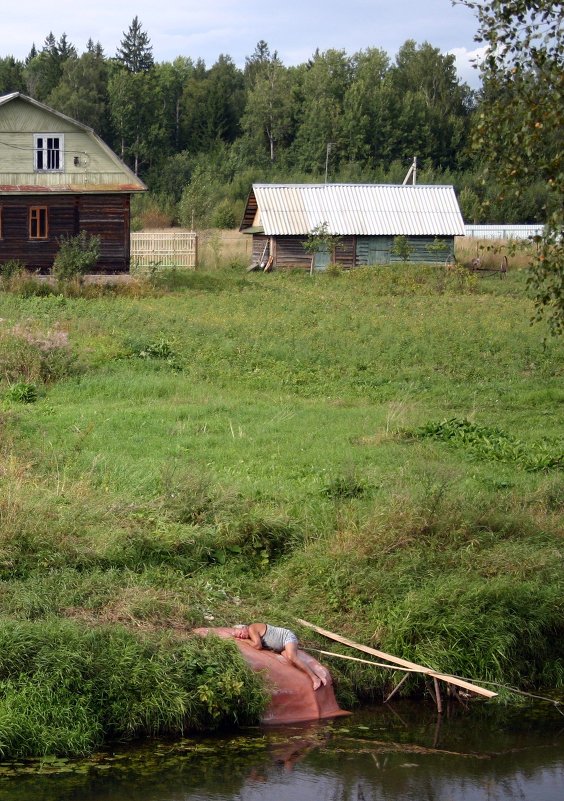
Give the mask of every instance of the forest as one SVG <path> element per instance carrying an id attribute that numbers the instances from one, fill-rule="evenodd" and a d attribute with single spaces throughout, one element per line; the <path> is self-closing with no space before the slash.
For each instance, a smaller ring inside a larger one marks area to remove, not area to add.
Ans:
<path id="1" fill-rule="evenodd" d="M 240 70 L 229 55 L 221 55 L 210 68 L 201 60 L 180 54 L 172 63 L 154 61 L 150 36 L 136 16 L 123 36 L 115 54 L 106 55 L 101 43 L 90 40 L 81 55 L 65 35 L 48 34 L 40 50 L 33 44 L 24 62 L 9 55 L 0 58 L 0 95 L 18 90 L 93 128 L 146 183 L 150 191 L 136 211 L 150 224 L 232 228 L 239 224 L 244 202 L 252 182 L 303 182 L 328 181 L 401 183 L 415 156 L 418 163 L 418 183 L 453 183 L 467 222 L 545 222 L 550 197 L 545 180 L 533 173 L 522 184 L 518 193 L 503 193 L 495 179 L 484 181 L 481 159 L 473 145 L 483 106 L 493 99 L 487 83 L 477 92 L 458 79 L 453 55 L 445 55 L 430 44 L 407 39 L 393 59 L 376 46 L 349 55 L 343 50 L 316 51 L 306 63 L 287 67 L 265 41 L 260 40 Z"/>

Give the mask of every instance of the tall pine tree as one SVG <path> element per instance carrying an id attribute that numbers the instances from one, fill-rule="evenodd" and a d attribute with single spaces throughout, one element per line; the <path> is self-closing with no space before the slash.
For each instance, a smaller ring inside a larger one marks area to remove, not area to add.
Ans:
<path id="1" fill-rule="evenodd" d="M 152 53 L 152 48 L 148 34 L 143 30 L 137 16 L 133 20 L 127 32 L 125 32 L 116 53 L 116 58 L 130 73 L 140 73 L 149 71 L 154 66 L 154 61 Z"/>

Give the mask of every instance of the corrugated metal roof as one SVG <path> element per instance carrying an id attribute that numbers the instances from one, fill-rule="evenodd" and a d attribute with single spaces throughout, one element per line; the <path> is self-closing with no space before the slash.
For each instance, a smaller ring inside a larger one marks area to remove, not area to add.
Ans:
<path id="1" fill-rule="evenodd" d="M 254 184 L 253 190 L 258 206 L 261 224 L 266 235 L 305 235 L 325 222 L 330 233 L 337 235 L 429 235 L 436 236 L 465 235 L 464 224 L 453 187 L 445 185 L 310 184 Z"/>

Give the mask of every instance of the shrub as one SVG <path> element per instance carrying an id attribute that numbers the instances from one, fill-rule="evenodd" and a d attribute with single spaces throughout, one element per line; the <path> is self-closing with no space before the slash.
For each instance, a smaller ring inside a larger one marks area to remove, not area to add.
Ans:
<path id="1" fill-rule="evenodd" d="M 341 275 L 343 271 L 342 265 L 335 263 L 331 262 L 327 267 L 325 271 L 326 275 L 333 277 L 337 277 Z"/>
<path id="2" fill-rule="evenodd" d="M 179 217 L 181 225 L 191 228 L 195 226 L 206 227 L 210 224 L 213 211 L 221 187 L 211 168 L 198 165 L 193 173 L 190 183 L 185 186 L 179 205 Z"/>
<path id="3" fill-rule="evenodd" d="M 407 262 L 410 258 L 413 249 L 409 243 L 408 238 L 402 235 L 394 237 L 392 246 L 391 253 L 399 257 L 402 261 Z"/>
<path id="4" fill-rule="evenodd" d="M 235 215 L 232 203 L 226 199 L 219 203 L 216 207 L 212 217 L 212 226 L 221 229 L 231 229 L 235 227 L 236 223 Z"/>
<path id="5" fill-rule="evenodd" d="M 84 230 L 75 236 L 62 236 L 59 240 L 59 250 L 55 258 L 52 273 L 58 281 L 67 281 L 76 278 L 80 278 L 90 270 L 94 268 L 100 256 L 101 241 L 99 236 L 91 236 Z"/>
<path id="6" fill-rule="evenodd" d="M 23 273 L 26 269 L 26 265 L 22 261 L 15 259 L 11 259 L 5 262 L 0 263 L 0 277 L 3 279 L 8 279 L 19 274 Z"/>
<path id="7" fill-rule="evenodd" d="M 173 199 L 164 195 L 154 195 L 151 194 L 134 197 L 132 205 L 132 230 L 137 231 L 153 228 L 168 228 L 174 225 L 176 218 L 176 205 Z"/>

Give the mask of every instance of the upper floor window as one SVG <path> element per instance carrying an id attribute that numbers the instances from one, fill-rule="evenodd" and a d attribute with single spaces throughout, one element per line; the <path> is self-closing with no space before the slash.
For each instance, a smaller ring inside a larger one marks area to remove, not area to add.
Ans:
<path id="1" fill-rule="evenodd" d="M 51 134 L 34 134 L 34 169 L 37 171 L 63 171 L 64 162 L 64 136 Z"/>

